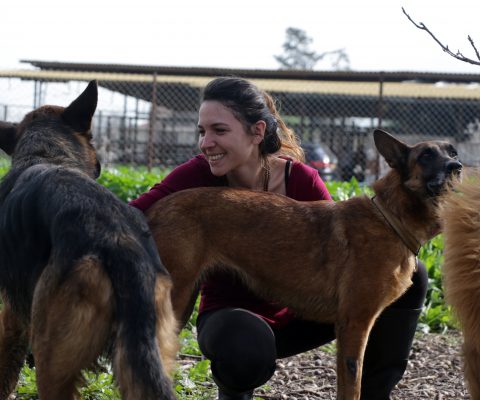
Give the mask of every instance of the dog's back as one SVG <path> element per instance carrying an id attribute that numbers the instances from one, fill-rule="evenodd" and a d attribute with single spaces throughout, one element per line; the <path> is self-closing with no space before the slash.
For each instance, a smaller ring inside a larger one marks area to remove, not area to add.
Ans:
<path id="1" fill-rule="evenodd" d="M 452 306 L 460 322 L 464 337 L 465 374 L 472 399 L 480 399 L 480 173 L 476 172 L 465 177 L 445 198 L 441 214 L 444 220 L 444 250 L 445 260 L 443 270 L 446 299 Z"/>
<path id="2" fill-rule="evenodd" d="M 38 389 L 41 397 L 52 399 L 71 399 L 81 370 L 88 367 L 113 342 L 114 370 L 123 398 L 134 399 L 174 399 L 167 372 L 172 366 L 176 348 L 176 329 L 170 302 L 170 280 L 160 261 L 148 228 L 140 212 L 128 206 L 92 179 L 98 175 L 99 169 L 94 150 L 90 143 L 89 126 L 96 102 L 96 84 L 94 90 L 90 85 L 72 108 L 46 107 L 29 114 L 16 129 L 15 145 L 12 158 L 12 168 L 0 187 L 0 286 L 6 307 L 2 315 L 3 323 L 17 326 L 17 331 L 27 331 L 31 325 L 31 342 L 36 364 Z M 15 339 L 5 331 L 0 334 L 0 398 L 8 397 L 27 348 L 23 339 L 19 346 L 9 345 Z"/>

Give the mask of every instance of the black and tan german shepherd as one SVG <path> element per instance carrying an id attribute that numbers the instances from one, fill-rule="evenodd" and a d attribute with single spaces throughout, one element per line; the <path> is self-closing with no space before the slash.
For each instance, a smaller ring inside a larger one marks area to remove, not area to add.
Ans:
<path id="1" fill-rule="evenodd" d="M 209 269 L 230 268 L 237 272 L 254 291 L 266 298 L 275 300 L 288 306 L 305 319 L 336 324 L 338 400 L 359 400 L 364 351 L 371 328 L 377 316 L 410 286 L 419 247 L 439 232 L 441 224 L 437 214 L 438 198 L 452 177 L 459 175 L 462 168 L 455 149 L 449 142 L 429 141 L 410 146 L 381 130 L 375 130 L 374 137 L 376 146 L 392 169 L 374 184 L 375 198 L 361 196 L 338 202 L 299 202 L 277 194 L 225 188 L 189 189 L 167 196 L 148 210 L 147 219 L 157 244 L 162 261 L 171 275 L 173 282 L 172 301 L 177 318 L 185 322 L 190 314 L 192 301 L 199 283 Z"/>
<path id="2" fill-rule="evenodd" d="M 43 106 L 27 114 L 19 124 L 0 123 L 0 148 L 12 156 L 11 169 L 0 184 L 0 286 L 3 308 L 0 317 L 0 399 L 6 399 L 15 387 L 20 370 L 30 346 L 35 360 L 38 391 L 41 399 L 66 400 L 76 398 L 81 369 L 90 367 L 100 354 L 110 348 L 115 376 L 123 399 L 175 399 L 168 374 L 173 365 L 177 345 L 176 326 L 170 299 L 171 280 L 161 264 L 155 245 L 142 215 L 121 201 L 94 180 L 100 174 L 100 166 L 91 142 L 91 123 L 97 104 L 97 83 L 92 81 L 81 95 L 67 107 Z"/>

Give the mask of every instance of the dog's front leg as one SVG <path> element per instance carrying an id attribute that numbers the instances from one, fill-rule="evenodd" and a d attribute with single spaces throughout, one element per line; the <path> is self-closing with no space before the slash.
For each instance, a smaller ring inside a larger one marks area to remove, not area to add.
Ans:
<path id="1" fill-rule="evenodd" d="M 0 400 L 5 400 L 14 390 L 18 380 L 19 374 L 28 351 L 28 327 L 16 316 L 6 301 L 0 314 Z"/>
<path id="2" fill-rule="evenodd" d="M 352 319 L 350 315 L 338 320 L 342 322 L 336 323 L 337 351 L 337 400 L 360 400 L 363 359 L 369 334 L 374 322 L 374 318 L 358 318 Z"/>

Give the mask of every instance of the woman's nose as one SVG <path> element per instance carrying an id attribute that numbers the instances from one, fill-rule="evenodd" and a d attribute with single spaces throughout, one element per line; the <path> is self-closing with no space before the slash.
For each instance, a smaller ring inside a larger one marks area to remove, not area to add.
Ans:
<path id="1" fill-rule="evenodd" d="M 216 144 L 215 143 L 211 134 L 207 133 L 204 134 L 204 135 L 200 137 L 199 141 L 199 145 L 201 149 L 206 148 L 212 147 Z"/>

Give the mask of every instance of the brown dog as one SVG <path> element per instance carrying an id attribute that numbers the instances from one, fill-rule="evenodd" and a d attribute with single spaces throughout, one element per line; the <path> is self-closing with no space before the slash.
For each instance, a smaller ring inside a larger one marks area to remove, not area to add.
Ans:
<path id="1" fill-rule="evenodd" d="M 0 184 L 0 290 L 3 307 L 0 317 L 0 399 L 5 400 L 14 389 L 30 343 L 35 360 L 38 393 L 42 400 L 69 400 L 77 397 L 76 386 L 81 380 L 81 369 L 91 367 L 98 356 L 113 346 L 113 371 L 123 399 L 156 399 L 171 400 L 175 398 L 168 372 L 173 365 L 177 348 L 176 325 L 170 299 L 171 280 L 160 262 L 156 248 L 142 214 L 124 203 L 95 181 L 101 169 L 91 140 L 91 121 L 97 105 L 97 84 L 93 80 L 81 95 L 67 107 L 43 106 L 26 115 L 20 124 L 0 123 L 0 148 L 12 155 L 12 167 Z"/>
<path id="2" fill-rule="evenodd" d="M 440 225 L 437 216 L 437 198 L 450 175 L 459 173 L 461 165 L 456 159 L 456 150 L 447 142 L 424 142 L 411 147 L 380 130 L 375 130 L 374 137 L 377 148 L 393 170 L 374 184 L 375 198 L 357 197 L 341 202 L 299 202 L 277 194 L 220 188 L 190 189 L 173 194 L 158 202 L 147 213 L 148 222 L 157 244 L 162 261 L 170 273 L 174 283 L 172 301 L 177 317 L 184 322 L 188 319 L 199 283 L 207 270 L 214 268 L 233 268 L 253 290 L 268 299 L 274 299 L 290 307 L 302 318 L 335 324 L 338 349 L 337 354 L 338 399 L 359 399 L 364 350 L 371 327 L 379 314 L 411 285 L 411 276 L 415 269 L 417 249 L 437 233 Z"/>
<path id="3" fill-rule="evenodd" d="M 440 215 L 444 220 L 444 252 L 445 260 L 443 268 L 443 274 L 446 298 L 453 308 L 461 325 L 464 338 L 465 377 L 472 400 L 480 400 L 480 171 L 470 173 L 449 192 L 442 203 Z"/>

